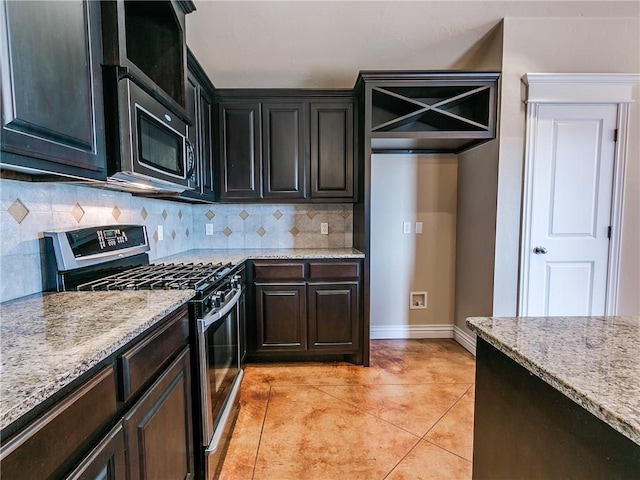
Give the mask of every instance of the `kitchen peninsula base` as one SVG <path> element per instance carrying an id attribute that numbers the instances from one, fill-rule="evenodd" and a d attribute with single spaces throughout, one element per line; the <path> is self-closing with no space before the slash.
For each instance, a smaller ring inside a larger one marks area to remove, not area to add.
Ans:
<path id="1" fill-rule="evenodd" d="M 640 446 L 614 429 L 482 339 L 478 337 L 476 364 L 476 390 L 474 432 L 473 479 L 542 479 L 567 478 L 594 479 L 636 479 L 640 471 Z"/>

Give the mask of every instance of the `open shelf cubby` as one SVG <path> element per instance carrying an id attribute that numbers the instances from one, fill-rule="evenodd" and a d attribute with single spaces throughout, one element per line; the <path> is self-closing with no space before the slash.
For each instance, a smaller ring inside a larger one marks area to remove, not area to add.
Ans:
<path id="1" fill-rule="evenodd" d="M 495 137 L 496 97 L 497 73 L 482 79 L 475 78 L 465 79 L 462 74 L 453 80 L 454 74 L 445 79 L 434 80 L 427 78 L 421 82 L 403 82 L 400 77 L 395 85 L 387 76 L 383 83 L 373 84 L 371 90 L 371 131 L 372 147 L 374 151 L 396 150 L 401 151 L 411 150 L 429 152 L 451 152 L 456 153 Z"/>

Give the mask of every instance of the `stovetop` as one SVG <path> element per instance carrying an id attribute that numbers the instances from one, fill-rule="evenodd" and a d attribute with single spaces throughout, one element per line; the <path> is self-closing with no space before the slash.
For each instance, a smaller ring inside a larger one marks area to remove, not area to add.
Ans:
<path id="1" fill-rule="evenodd" d="M 193 263 L 144 265 L 78 285 L 75 289 L 84 291 L 111 290 L 192 289 L 203 294 L 212 290 L 233 268 L 233 264 L 229 263 L 225 264 L 220 263 Z"/>

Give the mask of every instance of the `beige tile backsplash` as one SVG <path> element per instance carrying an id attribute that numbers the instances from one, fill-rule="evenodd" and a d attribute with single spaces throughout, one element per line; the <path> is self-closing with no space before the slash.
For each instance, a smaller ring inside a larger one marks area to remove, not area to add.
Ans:
<path id="1" fill-rule="evenodd" d="M 127 193 L 63 183 L 32 183 L 2 179 L 0 183 L 0 302 L 42 291 L 40 240 L 44 231 L 114 224 L 143 224 L 147 226 L 151 246 L 150 255 L 151 260 L 195 248 L 289 248 L 352 247 L 352 204 L 237 204 L 190 204 L 137 197 Z M 329 223 L 329 235 L 320 235 L 320 225 L 323 221 Z M 157 229 L 160 224 L 163 228 L 163 240 L 159 240 Z M 207 223 L 212 225 L 213 235 L 206 235 Z"/>

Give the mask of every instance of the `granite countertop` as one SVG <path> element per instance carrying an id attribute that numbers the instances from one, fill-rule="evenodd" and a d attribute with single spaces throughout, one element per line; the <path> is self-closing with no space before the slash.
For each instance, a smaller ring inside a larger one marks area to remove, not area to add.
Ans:
<path id="1" fill-rule="evenodd" d="M 217 262 L 238 264 L 246 260 L 269 259 L 290 259 L 294 260 L 305 259 L 343 259 L 364 258 L 364 254 L 358 250 L 352 248 L 326 249 L 302 249 L 197 249 L 191 250 L 178 254 L 158 259 L 153 263 L 191 263 Z"/>
<path id="2" fill-rule="evenodd" d="M 32 295 L 0 304 L 0 400 L 0 429 L 3 429 L 86 372 L 120 348 L 189 300 L 194 294 L 193 290 L 161 291 L 69 292 Z"/>
<path id="3" fill-rule="evenodd" d="M 467 319 L 467 326 L 484 340 L 630 439 L 640 446 L 640 317 L 530 317 L 514 318 L 474 317 Z"/>

